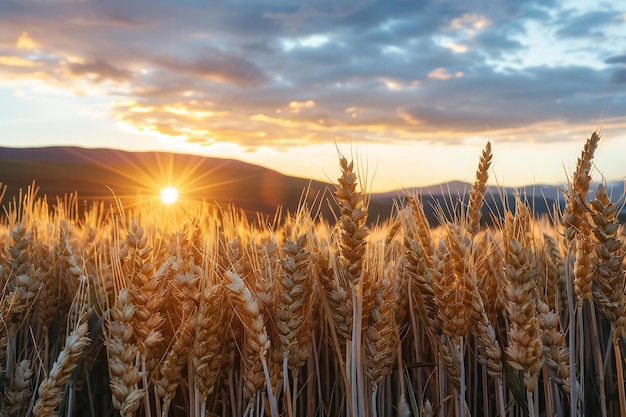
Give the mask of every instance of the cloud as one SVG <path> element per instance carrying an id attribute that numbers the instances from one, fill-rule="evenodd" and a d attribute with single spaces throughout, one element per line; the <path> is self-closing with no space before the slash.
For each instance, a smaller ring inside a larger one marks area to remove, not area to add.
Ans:
<path id="1" fill-rule="evenodd" d="M 219 82 L 229 82 L 241 85 L 252 86 L 264 83 L 268 78 L 257 65 L 244 58 L 226 53 L 213 48 L 208 48 L 203 50 L 202 56 L 189 61 L 172 57 L 161 57 L 153 60 L 154 63 L 172 72 L 186 73 Z"/>
<path id="2" fill-rule="evenodd" d="M 620 12 L 610 9 L 579 11 L 566 2 L 504 1 L 494 3 L 486 0 L 454 1 L 365 0 L 275 1 L 204 2 L 146 1 L 71 2 L 50 0 L 46 2 L 1 3 L 0 10 L 0 76 L 13 80 L 36 80 L 72 91 L 107 97 L 113 102 L 112 116 L 120 126 L 206 145 L 228 141 L 252 150 L 260 146 L 282 147 L 349 139 L 377 142 L 426 140 L 457 144 L 469 135 L 504 135 L 510 140 L 522 141 L 543 136 L 548 126 L 593 126 L 606 103 L 622 116 L 626 94 L 614 86 L 626 82 L 625 58 L 612 50 L 624 36 L 616 30 Z M 543 28 L 554 36 L 547 42 L 533 27 Z M 542 62 L 533 61 L 532 56 L 542 56 Z"/>
<path id="3" fill-rule="evenodd" d="M 82 63 L 69 63 L 68 68 L 70 73 L 75 76 L 92 76 L 97 83 L 105 80 L 122 81 L 128 80 L 132 77 L 132 73 L 127 70 L 123 70 L 112 65 L 102 60 L 96 60 Z"/>
<path id="4" fill-rule="evenodd" d="M 610 78 L 610 82 L 613 84 L 626 84 L 626 68 L 623 68 L 616 70 L 611 74 Z"/>
<path id="5" fill-rule="evenodd" d="M 464 72 L 458 71 L 453 74 L 449 73 L 447 69 L 445 68 L 440 67 L 433 70 L 433 71 L 429 72 L 428 77 L 429 78 L 440 80 L 446 80 L 455 77 L 461 77 L 465 74 L 462 73 Z"/>
<path id="6" fill-rule="evenodd" d="M 38 43 L 30 37 L 28 33 L 27 32 L 23 32 L 19 37 L 16 43 L 16 45 L 17 49 L 21 49 L 32 50 L 37 48 L 38 47 Z"/>
<path id="7" fill-rule="evenodd" d="M 626 54 L 622 55 L 613 56 L 611 57 L 606 59 L 604 62 L 608 64 L 626 64 Z"/>
<path id="8" fill-rule="evenodd" d="M 27 59 L 17 56 L 0 56 L 0 65 L 10 67 L 32 67 L 36 66 L 36 63 Z"/>
<path id="9" fill-rule="evenodd" d="M 559 37 L 576 38 L 589 38 L 597 40 L 601 40 L 605 38 L 604 28 L 614 24 L 624 24 L 619 22 L 616 11 L 612 9 L 609 10 L 593 11 L 576 15 L 571 11 L 562 14 L 562 18 L 559 23 L 560 27 L 555 34 Z"/>

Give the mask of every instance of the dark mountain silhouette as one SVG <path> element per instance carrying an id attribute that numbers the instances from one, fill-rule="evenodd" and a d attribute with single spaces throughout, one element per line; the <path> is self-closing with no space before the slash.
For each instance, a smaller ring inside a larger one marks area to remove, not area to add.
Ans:
<path id="1" fill-rule="evenodd" d="M 115 198 L 119 199 L 124 207 L 131 208 L 140 202 L 158 202 L 159 191 L 170 185 L 178 188 L 182 200 L 206 201 L 224 208 L 232 204 L 238 209 L 242 209 L 253 218 L 258 213 L 273 217 L 280 205 L 283 214 L 295 212 L 305 192 L 307 202 L 315 211 L 320 210 L 329 221 L 334 221 L 332 194 L 335 185 L 318 181 L 287 176 L 269 169 L 236 160 L 160 152 L 129 152 L 107 149 L 88 149 L 76 147 L 48 147 L 44 148 L 0 148 L 0 180 L 7 188 L 3 203 L 10 202 L 34 183 L 40 197 L 45 196 L 50 204 L 70 193 L 77 193 L 79 200 L 87 204 L 92 201 L 103 201 L 108 204 L 115 204 Z M 372 203 L 370 207 L 370 219 L 385 218 L 391 213 L 391 200 Z"/>
<path id="2" fill-rule="evenodd" d="M 118 198 L 124 206 L 129 208 L 147 201 L 156 202 L 162 188 L 171 185 L 180 189 L 181 198 L 209 202 L 225 207 L 231 204 L 253 216 L 258 213 L 273 217 L 280 205 L 284 213 L 295 211 L 305 192 L 307 203 L 315 208 L 320 207 L 324 216 L 330 221 L 334 221 L 332 197 L 334 184 L 287 176 L 269 169 L 235 160 L 159 152 L 129 152 L 107 149 L 88 149 L 76 147 L 47 147 L 43 148 L 0 148 L 0 180 L 7 188 L 3 204 L 10 202 L 34 183 L 38 190 L 38 196 L 45 196 L 51 204 L 71 193 L 77 193 L 80 202 L 101 201 L 114 205 L 114 197 Z M 408 193 L 421 196 L 430 225 L 438 225 L 437 207 L 443 207 L 438 211 L 448 218 L 454 217 L 467 202 L 471 184 L 455 181 L 439 185 L 370 195 L 369 219 L 373 222 L 388 218 L 395 204 L 402 201 Z M 516 194 L 529 204 L 537 215 L 554 212 L 555 206 L 563 206 L 563 194 L 559 189 L 565 190 L 567 186 L 548 186 L 539 185 L 519 188 L 489 187 L 482 218 L 488 222 L 503 212 L 505 206 L 514 208 Z M 624 186 L 623 182 L 609 183 L 609 190 L 615 197 L 623 194 Z"/>

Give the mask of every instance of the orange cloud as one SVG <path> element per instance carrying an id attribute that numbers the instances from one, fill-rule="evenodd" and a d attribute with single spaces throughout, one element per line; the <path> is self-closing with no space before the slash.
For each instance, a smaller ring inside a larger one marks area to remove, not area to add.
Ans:
<path id="1" fill-rule="evenodd" d="M 301 102 L 293 101 L 289 102 L 289 107 L 293 113 L 298 113 L 303 109 L 307 109 L 315 107 L 316 103 L 312 100 L 309 100 Z"/>
<path id="2" fill-rule="evenodd" d="M 449 73 L 446 68 L 439 67 L 432 71 L 428 74 L 428 78 L 436 79 L 441 80 L 446 80 L 454 77 L 459 78 L 464 76 L 464 72 L 458 71 L 453 74 Z"/>
<path id="3" fill-rule="evenodd" d="M 446 44 L 446 46 L 447 48 L 456 53 L 464 53 L 468 51 L 468 47 L 466 45 L 455 43 L 450 43 Z"/>
<path id="4" fill-rule="evenodd" d="M 0 65 L 12 67 L 33 67 L 37 64 L 30 60 L 17 56 L 0 56 Z"/>
<path id="5" fill-rule="evenodd" d="M 36 49 L 40 46 L 39 45 L 27 32 L 23 32 L 19 37 L 16 43 L 16 45 L 17 49 L 28 50 L 32 50 Z"/>
<path id="6" fill-rule="evenodd" d="M 450 24 L 450 28 L 454 30 L 462 30 L 467 31 L 468 35 L 473 36 L 477 31 L 485 28 L 489 26 L 491 22 L 488 18 L 482 15 L 476 14 L 465 14 L 460 17 L 453 19 Z"/>

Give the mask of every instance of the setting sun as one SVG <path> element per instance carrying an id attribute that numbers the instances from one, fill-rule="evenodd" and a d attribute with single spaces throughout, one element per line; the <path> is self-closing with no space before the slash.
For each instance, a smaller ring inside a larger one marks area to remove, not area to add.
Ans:
<path id="1" fill-rule="evenodd" d="M 163 189 L 161 193 L 161 200 L 166 204 L 171 204 L 175 202 L 177 200 L 178 196 L 178 191 L 173 187 L 168 187 L 164 189 Z"/>

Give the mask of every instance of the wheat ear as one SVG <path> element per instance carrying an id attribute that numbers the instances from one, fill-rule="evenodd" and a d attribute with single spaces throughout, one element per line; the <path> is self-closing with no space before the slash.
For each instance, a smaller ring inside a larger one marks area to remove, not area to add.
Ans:
<path id="1" fill-rule="evenodd" d="M 509 236 L 506 241 L 506 273 L 508 286 L 507 291 L 507 310 L 510 322 L 509 334 L 510 338 L 510 343 L 506 350 L 509 364 L 518 370 L 524 372 L 524 381 L 527 391 L 533 391 L 537 380 L 538 373 L 541 368 L 543 359 L 539 328 L 533 295 L 535 291 L 535 283 L 532 276 L 530 262 L 527 252 L 517 240 Z"/>
<path id="2" fill-rule="evenodd" d="M 328 246 L 328 242 L 320 240 L 317 236 L 312 255 L 312 259 L 314 264 L 314 271 L 318 280 L 319 286 L 324 295 L 329 308 L 330 317 L 328 317 L 329 323 L 334 326 L 337 333 L 341 337 L 344 342 L 352 338 L 352 315 L 353 311 L 351 294 L 346 289 L 346 285 L 342 285 L 341 279 L 336 272 L 338 268 L 336 257 L 331 256 L 331 251 Z"/>
<path id="3" fill-rule="evenodd" d="M 12 244 L 8 249 L 9 258 L 5 261 L 10 268 L 8 280 L 5 286 L 10 292 L 3 298 L 2 311 L 5 311 L 10 334 L 16 332 L 26 321 L 30 306 L 39 292 L 41 282 L 30 262 L 30 255 L 33 244 L 33 232 L 25 227 L 19 222 L 10 232 Z M 9 346 L 7 350 L 7 362 L 10 368 L 13 362 L 13 350 L 15 342 L 15 338 L 9 337 Z M 13 369 L 6 369 L 11 373 Z"/>
<path id="4" fill-rule="evenodd" d="M 239 275 L 232 271 L 227 271 L 225 286 L 228 290 L 226 294 L 245 329 L 244 380 L 244 397 L 249 400 L 253 399 L 265 386 L 264 369 L 267 365 L 267 354 L 271 345 L 262 315 L 256 300 Z M 267 386 L 268 392 L 271 392 L 271 387 Z"/>
<path id="5" fill-rule="evenodd" d="M 586 210 L 586 198 L 591 178 L 590 174 L 592 166 L 592 160 L 600 138 L 597 132 L 593 132 L 590 138 L 587 139 L 580 157 L 577 163 L 577 167 L 573 175 L 571 183 L 569 187 L 569 193 L 566 206 L 563 213 L 562 222 L 564 229 L 564 236 L 567 247 L 572 242 L 578 233 L 582 231 L 585 226 L 586 220 L 585 216 Z"/>
<path id="6" fill-rule="evenodd" d="M 394 337 L 396 333 L 394 330 L 395 322 L 393 315 L 393 308 L 394 300 L 393 285 L 388 279 L 384 278 L 377 286 L 373 304 L 371 309 L 367 328 L 364 333 L 365 365 L 365 373 L 370 379 L 372 386 L 377 386 L 382 382 L 384 377 L 391 373 L 391 368 L 394 362 L 395 341 Z"/>
<path id="7" fill-rule="evenodd" d="M 370 380 L 372 387 L 372 400 L 371 405 L 373 417 L 378 416 L 378 409 L 377 400 L 379 387 L 386 376 L 390 374 L 395 359 L 394 354 L 397 350 L 397 332 L 395 328 L 395 319 L 393 314 L 394 298 L 394 292 L 393 283 L 385 278 L 377 283 L 373 302 L 370 311 L 368 325 L 364 333 L 363 347 L 365 352 L 365 373 Z M 380 264 L 377 268 L 384 268 Z"/>
<path id="8" fill-rule="evenodd" d="M 570 393 L 569 350 L 565 342 L 566 337 L 561 328 L 559 315 L 548 307 L 542 300 L 537 300 L 537 313 L 539 313 L 539 322 L 541 334 L 541 338 L 546 366 L 552 371 L 555 382 L 562 386 L 565 392 Z"/>
<path id="9" fill-rule="evenodd" d="M 469 312 L 466 307 L 466 287 L 462 274 L 460 277 L 455 274 L 455 258 L 441 240 L 440 245 L 436 253 L 436 257 L 438 261 L 433 282 L 434 293 L 442 326 L 443 333 L 456 343 L 462 337 L 466 335 L 469 323 Z"/>
<path id="10" fill-rule="evenodd" d="M 107 348 L 109 371 L 109 376 L 113 405 L 121 413 L 122 417 L 131 417 L 139 406 L 144 394 L 144 390 L 138 387 L 141 377 L 138 360 L 139 356 L 138 346 L 134 342 L 133 318 L 134 312 L 134 307 L 131 302 L 129 293 L 127 289 L 122 289 L 119 293 L 114 307 L 109 310 L 109 321 L 107 335 Z"/>
<path id="11" fill-rule="evenodd" d="M 159 379 L 155 384 L 155 392 L 163 401 L 161 417 L 166 417 L 169 412 L 171 402 L 175 395 L 181 379 L 181 371 L 187 362 L 189 353 L 193 342 L 192 322 L 193 318 L 185 317 L 178 330 L 175 336 L 175 340 L 158 370 Z"/>
<path id="12" fill-rule="evenodd" d="M 404 272 L 410 280 L 413 300 L 413 309 L 419 316 L 424 318 L 425 323 L 427 324 L 431 334 L 435 336 L 441 334 L 442 323 L 439 313 L 439 308 L 437 303 L 432 301 L 436 298 L 433 287 L 434 284 L 431 272 L 426 266 L 423 249 L 419 241 L 410 236 L 405 236 L 404 241 L 404 255 L 402 259 Z"/>
<path id="13" fill-rule="evenodd" d="M 626 316 L 626 299 L 625 295 L 626 273 L 623 265 L 624 257 L 623 245 L 618 237 L 617 204 L 611 203 L 604 184 L 600 184 L 596 193 L 596 198 L 590 203 L 591 209 L 592 230 L 595 241 L 596 261 L 595 270 L 599 289 L 597 297 L 601 303 L 606 316 L 610 320 L 613 331 L 613 345 L 615 353 L 617 379 L 620 402 L 620 411 L 622 415 L 626 415 L 626 389 L 624 385 L 623 364 L 620 358 L 620 347 L 619 340 L 622 336 L 623 328 Z"/>
<path id="14" fill-rule="evenodd" d="M 481 155 L 479 165 L 476 172 L 476 178 L 471 190 L 467 210 L 467 227 L 468 231 L 472 236 L 476 235 L 480 228 L 481 212 L 487 187 L 488 173 L 492 160 L 491 143 L 488 141 Z"/>
<path id="15" fill-rule="evenodd" d="M 543 253 L 545 260 L 544 266 L 546 271 L 545 298 L 550 309 L 560 313 L 562 305 L 559 287 L 564 279 L 564 273 L 565 269 L 563 257 L 560 252 L 557 240 L 553 237 L 544 233 L 543 237 L 544 247 Z"/>
<path id="16" fill-rule="evenodd" d="M 487 374 L 494 378 L 496 382 L 496 400 L 498 413 L 503 416 L 505 415 L 505 407 L 504 400 L 502 351 L 494 329 L 486 313 L 482 297 L 479 293 L 478 287 L 474 284 L 473 289 L 472 305 L 470 310 L 472 321 L 476 330 L 475 334 L 478 340 L 478 352 L 479 361 L 486 366 Z"/>
<path id="17" fill-rule="evenodd" d="M 361 278 L 363 260 L 365 255 L 366 241 L 369 231 L 366 225 L 367 215 L 367 200 L 362 192 L 357 191 L 358 181 L 354 169 L 353 162 L 348 163 L 345 157 L 340 157 L 340 164 L 342 175 L 338 180 L 338 184 L 335 193 L 336 200 L 340 210 L 339 224 L 340 228 L 340 254 L 341 266 L 349 282 L 354 286 L 358 284 Z"/>
<path id="18" fill-rule="evenodd" d="M 310 319 L 313 293 L 314 288 L 309 271 L 310 256 L 307 247 L 307 235 L 302 233 L 295 242 L 287 240 L 283 248 L 283 257 L 281 261 L 283 272 L 280 277 L 281 290 L 278 294 L 276 313 L 276 322 L 284 356 L 289 358 L 289 368 L 295 369 L 303 365 L 307 357 L 300 357 L 290 356 L 291 351 L 303 342 L 307 342 L 310 338 L 310 328 L 307 323 L 307 319 Z"/>
<path id="19" fill-rule="evenodd" d="M 81 318 L 82 323 L 67 336 L 64 349 L 60 352 L 47 377 L 43 380 L 38 389 L 38 398 L 32 411 L 35 417 L 54 416 L 58 416 L 57 409 L 61 401 L 62 391 L 63 387 L 68 383 L 72 374 L 90 341 L 87 336 L 88 328 L 86 317 Z"/>
<path id="20" fill-rule="evenodd" d="M 505 308 L 504 304 L 505 300 L 504 288 L 506 287 L 505 280 L 504 255 L 502 250 L 489 232 L 480 236 L 482 237 L 475 242 L 474 249 L 474 254 L 479 293 L 483 299 L 484 307 L 489 316 L 492 321 L 496 319 L 496 314 L 504 312 Z"/>
<path id="21" fill-rule="evenodd" d="M 418 240 L 423 250 L 423 257 L 427 267 L 431 268 L 433 266 L 435 250 L 435 246 L 431 234 L 430 225 L 426 217 L 421 199 L 409 196 L 407 199 L 411 215 L 410 219 L 406 222 L 411 226 L 408 229 L 405 222 L 405 235 L 409 229 L 413 232 L 409 234 Z"/>
<path id="22" fill-rule="evenodd" d="M 4 416 L 15 417 L 27 415 L 29 404 L 33 395 L 32 378 L 34 373 L 30 360 L 23 360 L 16 367 L 9 386 L 5 391 L 2 398 L 4 406 L 2 412 Z"/>
<path id="23" fill-rule="evenodd" d="M 201 292 L 200 304 L 194 327 L 195 331 L 194 343 L 192 353 L 192 363 L 194 367 L 194 381 L 199 391 L 201 403 L 213 392 L 219 373 L 223 351 L 224 338 L 223 309 L 224 308 L 222 287 L 218 285 L 210 285 Z"/>
<path id="24" fill-rule="evenodd" d="M 606 300 L 603 304 L 605 308 L 607 317 L 614 328 L 619 328 L 623 325 L 626 315 L 626 299 L 623 295 L 626 283 L 626 276 L 623 265 L 624 256 L 621 250 L 622 244 L 617 235 L 619 225 L 617 219 L 618 205 L 610 202 L 606 190 L 606 186 L 602 183 L 598 188 L 595 199 L 590 204 L 593 236 L 595 241 L 596 262 L 594 268 L 600 295 Z"/>

